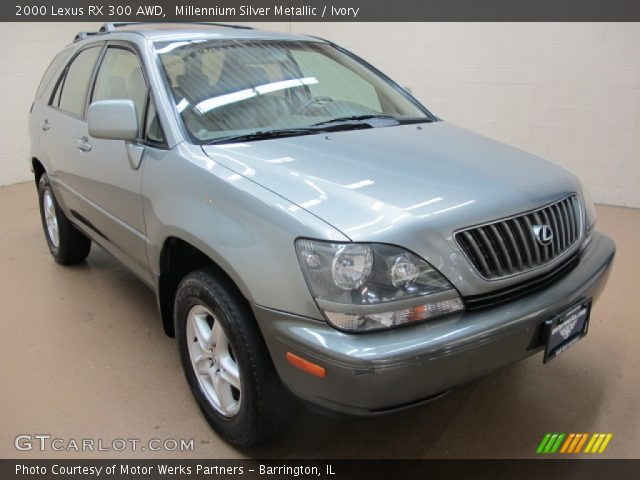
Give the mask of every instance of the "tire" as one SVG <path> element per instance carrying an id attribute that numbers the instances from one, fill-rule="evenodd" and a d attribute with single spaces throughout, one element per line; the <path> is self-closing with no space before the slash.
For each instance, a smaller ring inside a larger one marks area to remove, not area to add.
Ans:
<path id="1" fill-rule="evenodd" d="M 70 265 L 79 263 L 85 260 L 91 249 L 91 240 L 76 228 L 67 218 L 57 203 L 46 174 L 42 174 L 38 182 L 38 192 L 40 213 L 46 242 L 55 261 L 64 265 Z"/>
<path id="2" fill-rule="evenodd" d="M 228 442 L 239 447 L 248 447 L 268 440 L 284 430 L 295 418 L 299 408 L 298 402 L 286 391 L 277 374 L 249 306 L 246 301 L 229 282 L 216 278 L 214 270 L 199 270 L 186 276 L 179 285 L 176 296 L 174 313 L 175 329 L 182 364 L 188 384 L 203 414 L 214 430 Z"/>

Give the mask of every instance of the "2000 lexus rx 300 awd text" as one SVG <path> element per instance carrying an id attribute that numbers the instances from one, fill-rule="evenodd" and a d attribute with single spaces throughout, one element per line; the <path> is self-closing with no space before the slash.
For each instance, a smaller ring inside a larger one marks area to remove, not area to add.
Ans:
<path id="1" fill-rule="evenodd" d="M 381 72 L 339 46 L 317 38 L 218 26 L 106 24 L 98 33 L 82 33 L 52 61 L 40 85 L 30 114 L 31 163 L 37 186 L 46 241 L 54 259 L 63 265 L 84 261 L 94 241 L 125 264 L 156 292 L 164 331 L 176 337 L 186 379 L 207 421 L 229 442 L 244 446 L 268 439 L 287 425 L 302 401 L 331 411 L 364 416 L 381 414 L 425 402 L 457 386 L 536 353 L 546 363 L 587 334 L 591 307 L 604 287 L 616 251 L 612 240 L 594 230 L 594 206 L 574 175 L 545 160 L 443 122 Z"/>

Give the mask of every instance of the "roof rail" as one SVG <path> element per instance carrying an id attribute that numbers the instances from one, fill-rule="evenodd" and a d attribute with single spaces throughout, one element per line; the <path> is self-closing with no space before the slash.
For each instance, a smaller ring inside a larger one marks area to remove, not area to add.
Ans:
<path id="1" fill-rule="evenodd" d="M 164 22 L 108 22 L 103 24 L 99 29 L 99 33 L 107 33 L 115 31 L 117 28 L 132 25 L 141 25 L 158 23 L 159 24 L 182 24 L 210 26 L 214 26 L 238 29 L 245 29 L 252 30 L 253 28 L 248 26 L 211 22 L 191 22 L 169 21 Z"/>
<path id="2" fill-rule="evenodd" d="M 178 24 L 197 25 L 221 27 L 237 29 L 242 29 L 253 30 L 253 28 L 248 26 L 211 22 L 190 22 L 168 21 L 166 22 L 108 22 L 103 24 L 100 28 L 98 32 L 93 32 L 83 31 L 76 34 L 73 41 L 74 43 L 85 39 L 95 35 L 108 33 L 116 31 L 118 28 L 132 25 L 161 24 Z"/>
<path id="3" fill-rule="evenodd" d="M 90 32 L 82 31 L 75 35 L 73 42 L 77 42 L 98 34 L 98 32 Z"/>

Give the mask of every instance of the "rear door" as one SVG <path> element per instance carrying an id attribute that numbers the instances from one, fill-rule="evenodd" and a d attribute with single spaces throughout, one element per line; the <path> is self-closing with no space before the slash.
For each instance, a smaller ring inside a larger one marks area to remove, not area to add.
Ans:
<path id="1" fill-rule="evenodd" d="M 92 138 L 89 134 L 86 120 L 80 123 L 76 132 L 75 170 L 77 175 L 77 188 L 87 204 L 85 221 L 99 234 L 115 256 L 121 259 L 140 276 L 147 281 L 151 281 L 146 254 L 145 231 L 141 191 L 142 163 L 145 148 L 144 139 L 144 119 L 149 92 L 143 68 L 137 53 L 133 47 L 121 42 L 109 42 L 101 57 L 88 104 L 97 100 L 130 99 L 134 103 L 138 117 L 140 141 L 130 142 Z"/>
<path id="2" fill-rule="evenodd" d="M 71 55 L 74 49 L 71 47 L 65 49 L 56 55 L 49 65 L 43 76 L 39 85 L 33 102 L 31 108 L 28 125 L 32 152 L 37 152 L 37 158 L 42 161 L 42 152 L 39 151 L 40 136 L 47 132 L 47 126 L 44 125 L 44 115 L 48 112 L 50 99 L 57 82 L 56 81 L 66 66 Z"/>
<path id="3" fill-rule="evenodd" d="M 83 203 L 78 195 L 75 167 L 75 133 L 83 121 L 86 100 L 94 69 L 104 44 L 101 42 L 82 49 L 77 52 L 60 75 L 40 119 L 40 145 L 41 159 L 47 168 L 49 177 L 57 199 L 71 218 L 83 208 Z"/>

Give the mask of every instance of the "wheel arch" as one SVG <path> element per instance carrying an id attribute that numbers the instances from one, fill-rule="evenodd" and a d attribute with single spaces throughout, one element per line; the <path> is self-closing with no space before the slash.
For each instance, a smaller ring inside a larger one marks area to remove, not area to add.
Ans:
<path id="1" fill-rule="evenodd" d="M 157 284 L 157 298 L 162 320 L 164 332 L 170 337 L 175 337 L 174 319 L 173 317 L 175 296 L 180 282 L 185 276 L 194 271 L 205 268 L 213 272 L 218 280 L 222 281 L 238 294 L 238 297 L 250 304 L 250 300 L 246 292 L 246 287 L 238 278 L 236 272 L 229 272 L 230 268 L 225 268 L 223 262 L 216 256 L 206 253 L 200 248 L 192 243 L 177 236 L 170 236 L 164 242 L 159 257 L 159 272 Z"/>
<path id="2" fill-rule="evenodd" d="M 32 157 L 31 161 L 31 165 L 32 171 L 34 175 L 36 185 L 37 185 L 39 181 L 41 176 L 45 173 L 46 173 L 46 170 L 44 166 L 37 157 Z"/>

